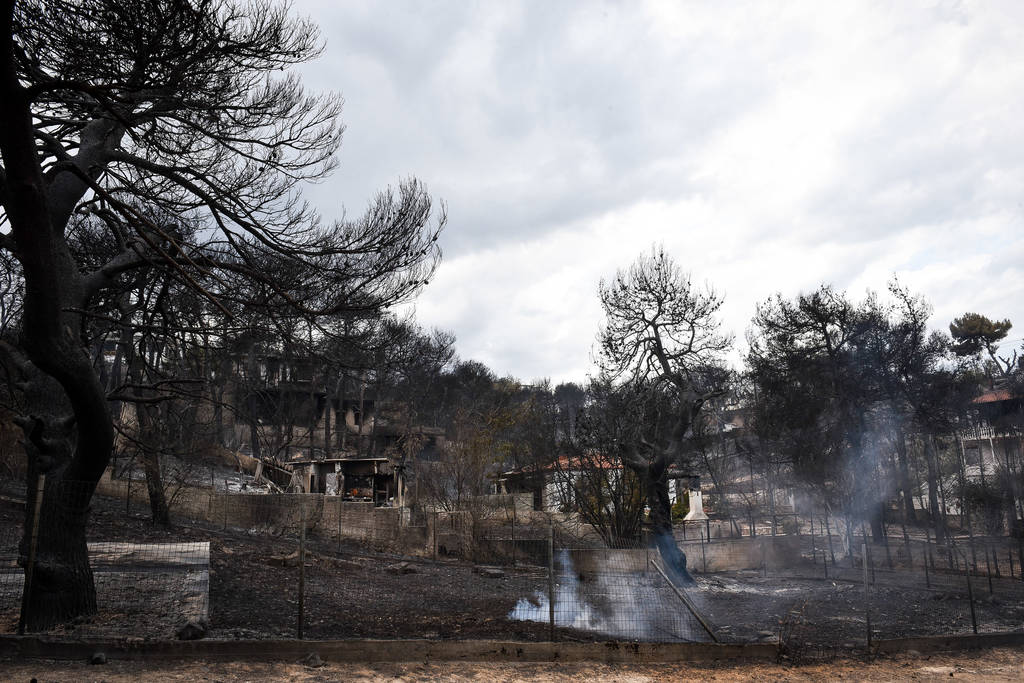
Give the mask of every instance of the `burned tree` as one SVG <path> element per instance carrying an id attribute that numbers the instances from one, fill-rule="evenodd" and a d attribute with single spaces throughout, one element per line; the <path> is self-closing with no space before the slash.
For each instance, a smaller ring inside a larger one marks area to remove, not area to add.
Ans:
<path id="1" fill-rule="evenodd" d="M 693 582 L 686 569 L 686 558 L 673 539 L 668 486 L 670 468 L 682 463 L 693 425 L 707 400 L 722 394 L 728 373 L 722 365 L 722 356 L 731 344 L 731 336 L 722 333 L 717 315 L 723 300 L 709 287 L 697 288 L 661 248 L 639 258 L 627 271 L 619 271 L 611 282 L 602 281 L 598 290 L 607 321 L 598 336 L 600 369 L 611 379 L 629 385 L 638 408 L 633 434 L 620 445 L 620 458 L 641 480 L 650 510 L 652 534 L 668 566 L 682 581 Z"/>
<path id="2" fill-rule="evenodd" d="M 49 408 L 24 415 L 29 483 L 27 518 L 34 509 L 36 476 L 47 475 L 33 589 L 27 600 L 30 630 L 95 611 L 95 594 L 86 558 L 85 525 L 90 497 L 110 458 L 114 435 L 107 393 L 89 357 L 86 329 L 100 294 L 119 287 L 126 272 L 159 268 L 202 295 L 224 319 L 232 303 L 274 316 L 284 311 L 309 319 L 344 311 L 374 312 L 414 294 L 424 283 L 439 258 L 435 240 L 444 218 L 430 228 L 431 202 L 423 187 L 413 179 L 380 196 L 361 219 L 325 226 L 300 196 L 300 184 L 330 172 L 341 137 L 339 96 L 308 96 L 294 75 L 273 75 L 316 56 L 321 48 L 315 25 L 290 18 L 284 5 L 216 0 L 151 0 L 134 4 L 109 0 L 6 0 L 0 7 L 0 192 L 7 231 L 0 236 L 0 246 L 15 257 L 24 282 L 19 340 L 5 346 L 4 360 L 22 393 L 51 398 L 35 404 Z M 104 263 L 81 263 L 69 243 L 69 225 L 84 218 L 100 226 L 117 249 Z M 239 302 L 239 280 L 254 283 L 259 299 Z M 177 230 L 173 216 L 202 224 L 202 231 Z"/>
<path id="3" fill-rule="evenodd" d="M 748 364 L 759 393 L 755 408 L 755 432 L 776 457 L 788 461 L 799 478 L 829 511 L 838 508 L 847 521 L 848 540 L 853 520 L 871 519 L 873 527 L 881 524 L 881 505 L 885 495 L 880 486 L 877 426 L 871 408 L 883 399 L 876 364 L 868 345 L 874 323 L 870 306 L 857 306 L 843 294 L 827 286 L 791 301 L 777 296 L 759 305 L 748 340 L 750 345 Z"/>
<path id="4" fill-rule="evenodd" d="M 938 333 L 928 333 L 929 305 L 894 282 L 889 288 L 895 302 L 887 303 L 871 293 L 859 304 L 827 285 L 789 301 L 778 295 L 760 305 L 749 338 L 749 373 L 757 388 L 754 427 L 762 445 L 791 466 L 796 477 L 827 511 L 839 510 L 846 520 L 848 541 L 852 523 L 869 522 L 875 543 L 883 543 L 889 502 L 901 496 L 904 524 L 916 522 L 911 446 L 919 444 L 928 484 L 928 514 L 938 537 L 945 532 L 939 501 L 941 470 L 935 439 L 953 433 L 962 409 L 970 399 L 970 378 L 949 354 L 949 339 Z"/>
<path id="5" fill-rule="evenodd" d="M 634 436 L 637 406 L 628 388 L 614 386 L 608 381 L 594 380 L 587 386 L 585 402 L 580 396 L 578 410 L 564 420 L 574 425 L 571 435 L 559 444 L 566 455 L 554 459 L 551 468 L 558 481 L 557 489 L 567 508 L 578 513 L 581 519 L 592 527 L 609 547 L 635 547 L 640 538 L 646 501 L 642 483 L 634 470 L 622 466 L 620 444 Z"/>

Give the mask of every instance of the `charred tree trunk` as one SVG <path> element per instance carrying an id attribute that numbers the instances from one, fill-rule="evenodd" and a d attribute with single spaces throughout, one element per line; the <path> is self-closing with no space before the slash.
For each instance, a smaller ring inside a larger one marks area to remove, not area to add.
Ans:
<path id="1" fill-rule="evenodd" d="M 341 456 L 344 456 L 344 452 L 346 447 L 348 426 L 347 425 L 347 411 L 345 407 L 345 402 L 347 386 L 347 369 L 343 369 L 341 376 L 336 386 L 337 406 L 336 423 L 337 445 Z"/>
<path id="2" fill-rule="evenodd" d="M 324 391 L 325 405 L 323 410 L 324 428 L 323 436 L 324 442 L 324 458 L 329 460 L 332 456 L 332 438 L 331 434 L 332 418 L 332 398 L 328 381 L 325 379 Z"/>
<path id="3" fill-rule="evenodd" d="M 885 515 L 885 501 L 880 501 L 872 507 L 870 513 L 870 521 L 872 540 L 874 544 L 880 545 L 886 542 L 886 535 L 884 527 Z"/>
<path id="4" fill-rule="evenodd" d="M 41 508 L 31 585 L 25 588 L 28 592 L 23 602 L 22 620 L 27 631 L 40 631 L 81 616 L 94 615 L 97 611 L 96 594 L 86 546 L 86 526 L 92 487 L 85 483 L 67 481 L 56 472 L 46 479 Z M 24 567 L 27 563 L 31 532 L 33 527 L 37 496 L 36 477 L 42 472 L 36 467 L 30 466 L 25 518 L 25 533 L 19 547 L 19 564 Z"/>
<path id="5" fill-rule="evenodd" d="M 939 471 L 937 459 L 930 435 L 924 435 L 923 444 L 927 473 L 927 477 L 929 513 L 936 536 L 936 542 L 940 543 L 945 540 L 946 532 L 944 521 L 939 501 Z"/>
<path id="6" fill-rule="evenodd" d="M 59 437 L 61 444 L 48 443 L 42 427 L 34 428 L 36 442 L 26 446 L 30 491 L 37 473 L 46 472 L 55 492 L 43 499 L 34 588 L 25 602 L 29 629 L 41 629 L 75 616 L 95 613 L 95 588 L 89 570 L 84 531 L 90 498 L 110 459 L 114 438 L 111 416 L 104 391 L 83 344 L 81 311 L 88 297 L 80 272 L 70 252 L 63 232 L 71 214 L 87 186 L 80 176 L 65 171 L 46 183 L 40 166 L 28 98 L 14 65 L 13 3 L 7 3 L 0 14 L 0 143 L 5 173 L 4 208 L 11 232 L 8 236 L 23 270 L 24 286 L 21 347 L 34 366 L 59 383 L 74 421 L 74 430 Z M 113 139 L 119 140 L 123 131 L 116 123 L 98 120 L 83 126 L 76 162 L 86 175 L 100 173 L 94 162 Z M 53 458 L 55 449 L 72 456 L 59 471 Z"/>
<path id="7" fill-rule="evenodd" d="M 249 428 L 252 457 L 258 460 L 262 459 L 260 439 L 260 432 L 256 410 L 258 402 L 258 396 L 255 391 L 251 391 L 246 399 L 247 407 L 246 416 Z"/>
<path id="8" fill-rule="evenodd" d="M 163 485 L 160 466 L 159 443 L 164 435 L 158 433 L 159 416 L 152 414 L 159 409 L 152 404 L 146 402 L 146 393 L 143 389 L 147 376 L 146 347 L 141 341 L 137 349 L 133 343 L 126 344 L 127 353 L 126 357 L 132 389 L 132 394 L 137 400 L 134 404 L 137 428 L 136 437 L 143 464 L 152 521 L 163 526 L 170 526 L 169 512 Z M 156 356 L 155 352 L 151 350 L 149 355 Z M 148 366 L 152 368 L 152 361 Z"/>
<path id="9" fill-rule="evenodd" d="M 247 350 L 246 390 L 246 421 L 249 427 L 250 435 L 250 441 L 252 457 L 258 460 L 262 459 L 258 418 L 259 398 L 257 386 L 262 379 L 258 372 L 255 344 L 253 342 Z"/>
<path id="10" fill-rule="evenodd" d="M 155 425 L 156 421 L 151 414 L 152 407 L 144 404 L 136 404 L 137 417 L 139 428 L 139 438 L 152 519 L 153 523 L 163 526 L 170 526 L 169 508 L 164 489 L 160 464 L 159 453 L 156 446 L 159 436 L 156 432 Z"/>
<path id="11" fill-rule="evenodd" d="M 679 547 L 674 538 L 671 517 L 671 508 L 667 480 L 663 476 L 648 480 L 647 489 L 647 498 L 650 509 L 651 531 L 653 535 L 655 544 L 664 560 L 666 572 L 675 580 L 684 585 L 692 585 L 696 583 L 687 568 L 687 559 L 685 554 Z"/>
<path id="12" fill-rule="evenodd" d="M 365 372 L 360 377 L 359 404 L 359 416 L 356 424 L 358 428 L 356 446 L 356 452 L 358 456 L 364 455 L 365 441 L 364 435 L 365 415 Z"/>
<path id="13" fill-rule="evenodd" d="M 214 443 L 218 446 L 222 447 L 227 444 L 224 427 L 222 402 L 223 400 L 223 391 L 210 390 L 213 403 Z"/>
<path id="14" fill-rule="evenodd" d="M 899 485 L 903 495 L 903 504 L 905 518 L 908 524 L 916 520 L 916 515 L 914 506 L 905 436 L 902 425 L 897 428 L 896 437 L 896 448 L 899 477 Z"/>
<path id="15" fill-rule="evenodd" d="M 695 581 L 687 569 L 687 559 L 685 553 L 678 546 L 673 535 L 670 500 L 669 496 L 667 474 L 667 464 L 663 455 L 658 455 L 650 464 L 627 460 L 626 464 L 638 476 L 643 483 L 645 494 L 650 512 L 650 529 L 654 542 L 662 557 L 666 571 L 672 579 L 684 585 L 694 585 Z"/>

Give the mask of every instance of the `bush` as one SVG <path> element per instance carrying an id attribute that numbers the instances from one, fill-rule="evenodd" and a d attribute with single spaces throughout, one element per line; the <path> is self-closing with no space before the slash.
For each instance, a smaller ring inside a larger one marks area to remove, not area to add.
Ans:
<path id="1" fill-rule="evenodd" d="M 672 507 L 672 518 L 673 522 L 682 521 L 689 512 L 689 492 L 684 492 L 682 496 L 677 498 L 676 502 Z"/>

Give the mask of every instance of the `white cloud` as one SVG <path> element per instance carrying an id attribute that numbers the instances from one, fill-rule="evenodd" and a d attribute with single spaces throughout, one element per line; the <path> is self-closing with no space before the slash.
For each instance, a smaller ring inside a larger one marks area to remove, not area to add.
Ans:
<path id="1" fill-rule="evenodd" d="M 303 0 L 296 7 L 320 22 L 328 42 L 324 58 L 303 72 L 311 88 L 339 88 L 346 98 L 347 131 L 340 172 L 310 194 L 331 215 L 343 202 L 352 213 L 362 207 L 375 189 L 414 173 L 449 204 L 450 226 L 441 240 L 448 254 L 437 276 L 416 306 L 422 322 L 454 330 L 461 354 L 520 377 L 583 378 L 600 318 L 596 284 L 658 241 L 699 280 L 707 279 L 728 297 L 723 316 L 740 341 L 757 302 L 777 291 L 790 296 L 828 282 L 859 296 L 867 288 L 881 290 L 892 275 L 933 301 L 936 328 L 967 309 L 1024 322 L 1022 296 L 1024 136 L 1024 4 L 1014 2 L 822 3 L 540 3 L 317 3 Z"/>

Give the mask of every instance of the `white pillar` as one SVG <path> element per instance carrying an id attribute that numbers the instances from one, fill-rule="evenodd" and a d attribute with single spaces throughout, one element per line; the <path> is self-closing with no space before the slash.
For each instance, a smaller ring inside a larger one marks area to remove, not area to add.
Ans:
<path id="1" fill-rule="evenodd" d="M 700 488 L 699 478 L 695 477 L 691 480 L 689 495 L 689 510 L 683 521 L 703 521 L 709 518 L 703 510 L 702 499 L 702 494 Z"/>

